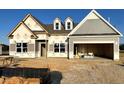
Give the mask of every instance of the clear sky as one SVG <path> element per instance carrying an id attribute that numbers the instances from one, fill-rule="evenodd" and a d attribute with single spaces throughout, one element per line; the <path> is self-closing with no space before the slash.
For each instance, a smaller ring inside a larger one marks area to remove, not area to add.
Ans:
<path id="1" fill-rule="evenodd" d="M 26 14 L 30 13 L 34 16 L 40 21 L 46 24 L 52 23 L 55 18 L 58 17 L 59 17 L 63 22 L 65 18 L 69 16 L 73 19 L 75 23 L 79 23 L 91 10 L 87 9 L 89 10 L 79 9 L 37 9 L 33 10 L 29 9 L 31 10 L 23 9 L 18 10 L 16 9 L 1 9 L 0 12 L 0 42 L 1 42 L 5 44 L 9 44 L 9 41 L 7 36 L 12 30 L 26 15 Z M 122 9 L 117 10 L 111 9 L 113 10 L 107 9 L 109 10 L 107 10 L 101 9 L 97 10 L 107 21 L 108 17 L 111 19 L 111 24 L 115 26 L 123 35 L 124 32 L 124 10 Z M 122 38 L 121 38 L 120 42 L 123 43 L 124 43 L 124 37 Z"/>

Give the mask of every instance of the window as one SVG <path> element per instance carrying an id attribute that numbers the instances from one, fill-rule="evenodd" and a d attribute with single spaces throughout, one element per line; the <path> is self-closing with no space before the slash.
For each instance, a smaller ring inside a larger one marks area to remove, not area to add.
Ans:
<path id="1" fill-rule="evenodd" d="M 59 52 L 59 43 L 55 43 L 54 46 L 54 52 Z"/>
<path id="2" fill-rule="evenodd" d="M 23 52 L 27 52 L 27 43 L 18 43 L 16 44 L 17 50 L 18 53 Z"/>
<path id="3" fill-rule="evenodd" d="M 59 23 L 56 23 L 56 30 L 60 29 L 59 28 Z"/>
<path id="4" fill-rule="evenodd" d="M 21 52 L 21 43 L 17 43 L 16 45 L 17 49 L 17 52 Z"/>
<path id="5" fill-rule="evenodd" d="M 65 44 L 63 43 L 55 43 L 54 46 L 54 52 L 59 53 L 64 53 L 65 51 Z"/>
<path id="6" fill-rule="evenodd" d="M 65 44 L 64 43 L 60 43 L 60 52 L 63 53 L 65 52 Z"/>
<path id="7" fill-rule="evenodd" d="M 69 26 L 71 26 L 70 22 L 67 22 L 67 29 L 68 29 L 72 28 Z"/>
<path id="8" fill-rule="evenodd" d="M 23 52 L 27 52 L 27 43 L 23 43 Z"/>

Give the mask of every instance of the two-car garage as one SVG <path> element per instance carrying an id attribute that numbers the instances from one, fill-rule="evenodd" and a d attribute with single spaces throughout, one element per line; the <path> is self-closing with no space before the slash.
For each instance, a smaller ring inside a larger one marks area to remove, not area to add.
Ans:
<path id="1" fill-rule="evenodd" d="M 97 57 L 101 58 L 99 57 L 106 58 L 113 59 L 113 52 L 114 48 L 112 43 L 107 43 L 109 44 L 105 43 L 97 43 L 91 44 L 93 43 L 87 44 L 75 43 L 74 46 L 74 56 L 76 56 L 80 54 L 83 54 L 83 56 L 88 56 L 88 54 L 92 53 L 92 55 L 95 59 L 96 57 L 99 58 Z"/>
<path id="2" fill-rule="evenodd" d="M 114 60 L 119 60 L 119 37 L 123 35 L 118 31 L 118 30 L 102 17 L 99 13 L 94 10 L 93 10 L 70 32 L 68 36 L 69 36 L 69 58 L 74 58 L 76 54 L 77 55 L 80 55 L 87 58 L 93 58 L 92 56 L 104 57 L 105 58 L 110 58 Z"/>
<path id="3" fill-rule="evenodd" d="M 87 54 L 91 54 L 95 57 L 94 58 L 96 57 L 107 58 L 114 60 L 119 60 L 119 38 L 115 37 L 107 37 L 109 36 L 101 37 L 102 36 L 98 37 L 100 36 L 93 37 L 89 36 L 87 37 L 83 36 L 85 37 L 79 36 L 70 36 L 69 39 L 69 58 L 72 59 L 70 58 L 75 58 L 75 56 L 80 54 L 81 55 L 88 57 L 86 58 L 91 58 L 87 56 L 89 55 Z"/>

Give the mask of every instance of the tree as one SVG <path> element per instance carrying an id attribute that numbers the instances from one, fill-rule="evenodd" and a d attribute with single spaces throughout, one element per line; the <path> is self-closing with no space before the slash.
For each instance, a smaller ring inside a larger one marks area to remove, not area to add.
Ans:
<path id="1" fill-rule="evenodd" d="M 124 50 L 124 44 L 121 44 L 120 46 L 120 50 Z"/>

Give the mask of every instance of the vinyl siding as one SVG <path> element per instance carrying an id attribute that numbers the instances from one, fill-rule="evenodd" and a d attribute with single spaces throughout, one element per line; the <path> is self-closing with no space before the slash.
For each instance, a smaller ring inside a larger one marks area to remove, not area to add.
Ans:
<path id="1" fill-rule="evenodd" d="M 118 35 L 113 29 L 100 19 L 89 19 L 83 24 L 82 25 L 82 26 L 77 29 L 77 31 L 72 35 L 96 35 L 94 34 L 99 35 L 112 35 L 110 34 L 114 35 Z"/>

